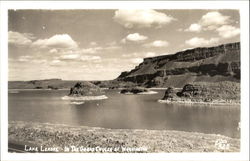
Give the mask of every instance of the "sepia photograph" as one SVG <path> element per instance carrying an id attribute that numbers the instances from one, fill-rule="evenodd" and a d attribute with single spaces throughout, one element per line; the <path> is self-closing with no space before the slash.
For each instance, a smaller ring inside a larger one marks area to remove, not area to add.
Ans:
<path id="1" fill-rule="evenodd" d="M 250 53 L 242 53 L 241 34 L 241 20 L 242 15 L 239 9 L 218 8 L 214 9 L 192 9 L 188 8 L 182 9 L 159 8 L 117 9 L 102 8 L 98 9 L 89 8 L 77 9 L 47 9 L 33 8 L 29 9 L 7 8 L 7 86 L 7 130 L 7 154 L 24 153 L 130 153 L 165 153 L 240 153 L 242 149 L 241 113 L 243 108 L 242 101 L 242 56 Z"/>

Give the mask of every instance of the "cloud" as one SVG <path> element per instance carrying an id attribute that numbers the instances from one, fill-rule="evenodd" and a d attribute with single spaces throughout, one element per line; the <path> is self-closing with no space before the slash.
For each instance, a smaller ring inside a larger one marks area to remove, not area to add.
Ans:
<path id="1" fill-rule="evenodd" d="M 94 47 L 92 48 L 87 48 L 81 49 L 81 53 L 92 54 L 96 53 L 104 48 L 100 47 Z"/>
<path id="2" fill-rule="evenodd" d="M 141 42 L 147 39 L 148 39 L 148 37 L 143 35 L 141 35 L 138 33 L 135 33 L 127 35 L 124 39 L 120 40 L 123 42 L 121 43 L 126 43 L 126 41 L 139 42 Z"/>
<path id="3" fill-rule="evenodd" d="M 79 58 L 79 55 L 77 54 L 69 54 L 67 55 L 62 55 L 61 54 L 60 59 L 65 60 L 74 60 Z"/>
<path id="4" fill-rule="evenodd" d="M 79 47 L 78 46 L 76 42 L 67 34 L 63 34 L 59 35 L 55 35 L 47 39 L 39 39 L 34 42 L 33 43 L 32 45 L 36 47 L 45 48 L 72 48 L 70 49 L 75 48 Z"/>
<path id="5" fill-rule="evenodd" d="M 170 53 L 167 52 L 158 54 L 159 56 L 168 55 L 172 55 L 174 53 Z"/>
<path id="6" fill-rule="evenodd" d="M 8 43 L 10 44 L 23 46 L 30 45 L 32 43 L 32 39 L 36 38 L 31 34 L 29 33 L 22 33 L 10 31 L 8 33 Z"/>
<path id="7" fill-rule="evenodd" d="M 51 62 L 56 64 L 62 62 L 59 60 L 54 60 Z"/>
<path id="8" fill-rule="evenodd" d="M 18 61 L 23 62 L 27 62 L 32 60 L 32 57 L 28 55 L 23 55 L 25 56 L 20 56 L 18 59 Z"/>
<path id="9" fill-rule="evenodd" d="M 193 23 L 195 24 L 192 24 L 188 27 L 190 28 L 188 28 L 183 31 L 192 32 L 200 32 L 202 30 L 202 26 L 199 24 Z"/>
<path id="10" fill-rule="evenodd" d="M 202 17 L 199 22 L 200 25 L 204 27 L 206 27 L 207 30 L 213 30 L 217 28 L 217 27 L 222 25 L 229 24 L 231 21 L 230 16 L 225 16 L 220 13 L 221 12 L 214 11 L 213 12 L 209 12 L 202 16 Z"/>
<path id="11" fill-rule="evenodd" d="M 102 48 L 105 50 L 109 50 L 109 51 L 121 49 L 121 46 L 110 46 Z"/>
<path id="12" fill-rule="evenodd" d="M 229 25 L 232 21 L 230 16 L 226 16 L 221 14 L 220 12 L 214 11 L 213 12 L 209 12 L 202 16 L 198 23 L 194 23 L 189 26 L 190 27 L 186 29 L 183 31 L 190 32 L 195 32 L 208 31 L 208 30 L 211 31 L 212 30 L 219 33 L 219 37 L 220 36 L 223 38 L 230 38 L 240 34 L 240 29 L 233 26 Z"/>
<path id="13" fill-rule="evenodd" d="M 147 52 L 145 55 L 145 57 L 152 57 L 156 56 L 156 53 L 152 52 Z"/>
<path id="14" fill-rule="evenodd" d="M 57 53 L 59 51 L 57 49 L 53 48 L 54 49 L 50 49 L 49 52 L 52 53 Z"/>
<path id="15" fill-rule="evenodd" d="M 224 25 L 220 27 L 216 29 L 216 30 L 221 37 L 226 38 L 231 38 L 236 36 L 240 34 L 240 29 L 230 25 Z"/>
<path id="16" fill-rule="evenodd" d="M 119 10 L 115 11 L 115 14 L 113 18 L 115 21 L 127 28 L 131 28 L 135 27 L 138 28 L 149 27 L 153 26 L 162 27 L 162 26 L 172 22 L 173 21 L 177 19 L 167 15 L 165 13 L 154 11 L 156 10 Z"/>
<path id="17" fill-rule="evenodd" d="M 216 38 L 206 39 L 198 37 L 193 37 L 195 38 L 192 38 L 188 40 L 185 41 L 186 44 L 192 46 L 196 47 L 201 46 L 208 46 L 213 44 L 218 43 L 219 39 L 220 38 Z"/>
<path id="18" fill-rule="evenodd" d="M 101 60 L 101 57 L 99 56 L 94 56 L 90 55 L 92 56 L 86 55 L 82 56 L 79 58 L 83 61 L 94 61 L 92 60 L 96 61 Z"/>
<path id="19" fill-rule="evenodd" d="M 134 53 L 130 53 L 122 54 L 122 57 L 126 58 L 137 57 L 138 57 L 139 53 L 135 52 Z"/>
<path id="20" fill-rule="evenodd" d="M 183 28 L 179 28 L 175 30 L 179 32 L 181 32 L 185 30 Z"/>
<path id="21" fill-rule="evenodd" d="M 170 53 L 162 53 L 148 52 L 135 52 L 131 53 L 127 53 L 122 55 L 123 58 L 136 61 L 136 58 L 152 57 L 163 55 L 167 55 Z M 130 58 L 135 58 L 133 59 Z"/>
<path id="22" fill-rule="evenodd" d="M 166 47 L 170 44 L 166 41 L 158 40 L 154 41 L 151 43 L 145 44 L 142 46 L 149 47 Z"/>
<path id="23" fill-rule="evenodd" d="M 143 59 L 141 58 L 134 58 L 130 59 L 131 62 L 135 64 L 138 64 L 143 62 Z"/>
<path id="24" fill-rule="evenodd" d="M 48 64 L 51 66 L 60 66 L 65 65 L 65 62 L 57 59 L 53 60 Z"/>
<path id="25" fill-rule="evenodd" d="M 94 42 L 90 42 L 90 45 L 95 46 L 97 45 L 97 43 L 93 41 Z"/>

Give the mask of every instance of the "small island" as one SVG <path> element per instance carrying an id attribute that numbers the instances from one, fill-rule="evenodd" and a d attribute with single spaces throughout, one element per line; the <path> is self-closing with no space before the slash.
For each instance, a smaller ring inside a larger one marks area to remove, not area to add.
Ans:
<path id="1" fill-rule="evenodd" d="M 129 88 L 126 88 L 121 90 L 120 93 L 123 94 L 156 94 L 157 92 L 149 90 L 149 89 L 142 87 L 133 87 Z"/>
<path id="2" fill-rule="evenodd" d="M 69 92 L 68 96 L 65 96 L 61 98 L 64 100 L 68 100 L 81 101 L 96 100 L 107 99 L 107 96 L 104 95 L 104 91 L 100 88 L 97 86 L 89 82 L 85 81 L 83 82 L 77 82 L 74 86 L 70 88 L 70 92 Z M 76 103 L 74 104 L 79 104 L 77 103 Z"/>
<path id="3" fill-rule="evenodd" d="M 77 82 L 70 90 L 69 96 L 79 97 L 82 96 L 86 96 L 101 95 L 103 92 L 99 87 L 89 82 Z"/>

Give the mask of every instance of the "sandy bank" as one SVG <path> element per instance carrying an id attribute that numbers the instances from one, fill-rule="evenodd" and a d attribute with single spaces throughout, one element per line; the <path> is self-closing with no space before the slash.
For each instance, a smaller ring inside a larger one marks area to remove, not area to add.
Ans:
<path id="1" fill-rule="evenodd" d="M 68 152 L 117 152 L 121 153 L 132 152 L 240 152 L 240 140 L 220 135 L 189 132 L 172 131 L 164 130 L 147 130 L 125 129 L 111 129 L 91 127 L 60 125 L 25 122 L 9 122 L 8 132 L 9 134 L 9 142 L 27 143 L 33 145 L 41 146 L 44 148 L 57 148 L 59 152 L 65 152 L 65 146 L 70 148 L 72 146 L 78 149 L 80 151 L 71 151 L 72 149 Z M 88 151 L 85 149 L 91 149 Z"/>

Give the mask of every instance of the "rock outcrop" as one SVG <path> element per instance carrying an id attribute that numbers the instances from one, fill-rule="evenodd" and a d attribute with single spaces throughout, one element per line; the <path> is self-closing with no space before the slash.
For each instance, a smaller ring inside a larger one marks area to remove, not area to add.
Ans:
<path id="1" fill-rule="evenodd" d="M 181 87 L 185 84 L 196 82 L 216 82 L 227 81 L 240 82 L 240 43 L 238 42 L 236 43 L 226 44 L 214 47 L 204 48 L 199 48 L 191 49 L 179 52 L 175 54 L 146 58 L 144 60 L 141 64 L 134 69 L 129 72 L 122 72 L 120 76 L 115 80 L 127 82 L 132 82 L 140 86 L 151 87 L 169 87 L 167 86 Z"/>
<path id="2" fill-rule="evenodd" d="M 197 82 L 193 84 L 187 84 L 183 87 L 181 91 L 176 91 L 173 87 L 169 87 L 166 91 L 164 97 L 161 99 L 164 100 L 176 102 L 202 102 L 204 103 L 209 102 L 214 103 L 212 102 L 227 103 L 234 102 L 239 103 L 240 101 L 240 83 L 230 82 L 209 83 L 199 82 Z"/>
<path id="3" fill-rule="evenodd" d="M 173 99 L 177 98 L 177 96 L 176 92 L 175 92 L 173 87 L 169 87 L 166 91 L 164 95 L 163 100 L 175 100 Z"/>
<path id="4" fill-rule="evenodd" d="M 101 95 L 103 93 L 99 87 L 89 82 L 77 82 L 70 90 L 69 96 L 92 96 Z"/>
<path id="5" fill-rule="evenodd" d="M 207 91 L 204 87 L 204 89 L 199 85 L 195 84 L 187 84 L 183 87 L 182 91 L 177 93 L 178 96 L 183 97 L 191 97 L 189 98 L 193 97 L 200 96 L 202 92 L 206 91 L 205 90 Z"/>

